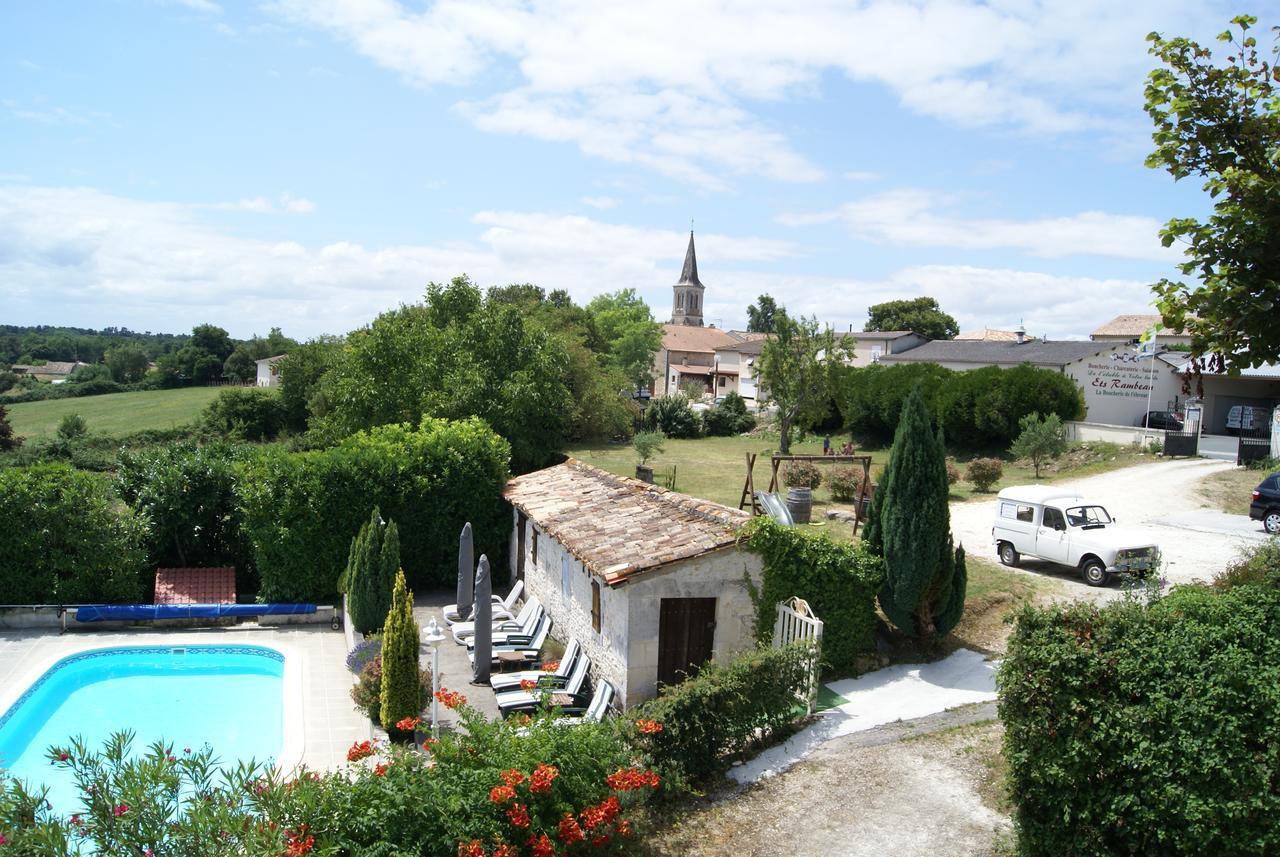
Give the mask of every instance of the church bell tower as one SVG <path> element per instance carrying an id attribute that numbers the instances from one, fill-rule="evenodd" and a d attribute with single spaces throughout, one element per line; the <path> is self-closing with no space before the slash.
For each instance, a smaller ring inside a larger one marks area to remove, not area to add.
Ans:
<path id="1" fill-rule="evenodd" d="M 670 323 L 701 327 L 704 323 L 703 318 L 703 301 L 705 288 L 698 278 L 697 265 L 693 231 L 691 230 L 688 246 L 680 279 L 673 287 L 673 308 Z"/>

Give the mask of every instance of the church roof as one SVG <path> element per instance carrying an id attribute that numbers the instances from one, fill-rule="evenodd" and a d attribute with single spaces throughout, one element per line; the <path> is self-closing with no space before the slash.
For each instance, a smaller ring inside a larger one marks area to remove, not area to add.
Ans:
<path id="1" fill-rule="evenodd" d="M 693 231 L 691 229 L 689 242 L 683 266 L 680 281 L 675 285 L 694 285 L 703 287 L 698 277 L 696 256 Z"/>
<path id="2" fill-rule="evenodd" d="M 713 327 L 703 327 L 669 323 L 662 326 L 663 330 L 662 347 L 668 351 L 713 353 L 717 348 L 741 344 L 723 330 Z"/>

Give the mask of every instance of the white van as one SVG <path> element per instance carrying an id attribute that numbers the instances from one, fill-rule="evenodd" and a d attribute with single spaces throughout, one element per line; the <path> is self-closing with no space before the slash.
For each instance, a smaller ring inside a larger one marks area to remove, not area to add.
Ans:
<path id="1" fill-rule="evenodd" d="M 1242 431 L 1254 431 L 1262 427 L 1264 423 L 1269 417 L 1269 409 L 1255 406 L 1236 405 L 1230 408 L 1226 423 L 1227 434 L 1237 434 Z"/>
<path id="2" fill-rule="evenodd" d="M 1158 567 L 1159 550 L 1156 544 L 1117 525 L 1103 506 L 1090 502 L 1075 492 L 1049 486 L 1018 486 L 1004 489 L 997 495 L 995 523 L 992 532 L 998 556 L 1004 565 L 1017 566 L 1023 554 L 1078 568 L 1085 582 L 1094 586 L 1106 585 L 1110 575 L 1122 572 L 1145 572 Z"/>

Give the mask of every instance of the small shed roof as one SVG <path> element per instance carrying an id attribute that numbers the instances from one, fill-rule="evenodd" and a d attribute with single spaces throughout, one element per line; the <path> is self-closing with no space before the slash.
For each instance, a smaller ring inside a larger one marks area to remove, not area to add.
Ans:
<path id="1" fill-rule="evenodd" d="M 588 571 L 614 586 L 642 572 L 731 546 L 737 541 L 737 530 L 751 519 L 747 513 L 708 501 L 697 499 L 634 479 L 618 476 L 571 458 L 564 463 L 514 478 L 507 484 L 503 496 L 578 559 Z"/>
<path id="2" fill-rule="evenodd" d="M 255 360 L 255 364 L 264 364 L 273 365 L 284 359 L 288 355 L 284 354 L 283 354 Z"/>
<path id="3" fill-rule="evenodd" d="M 156 572 L 154 604 L 236 604 L 235 567 L 205 567 L 200 568 L 158 568 Z"/>

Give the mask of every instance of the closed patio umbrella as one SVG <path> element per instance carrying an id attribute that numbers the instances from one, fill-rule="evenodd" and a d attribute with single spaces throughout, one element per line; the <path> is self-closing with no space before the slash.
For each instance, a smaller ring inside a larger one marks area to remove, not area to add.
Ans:
<path id="1" fill-rule="evenodd" d="M 473 607 L 473 587 L 475 571 L 472 526 L 468 521 L 462 530 L 459 541 L 458 564 L 458 571 L 456 593 L 457 611 L 461 621 L 469 621 Z"/>
<path id="2" fill-rule="evenodd" d="M 473 683 L 488 686 L 491 675 L 492 643 L 492 586 L 489 563 L 486 555 L 481 555 L 475 577 L 475 593 L 476 604 L 474 646 Z"/>

